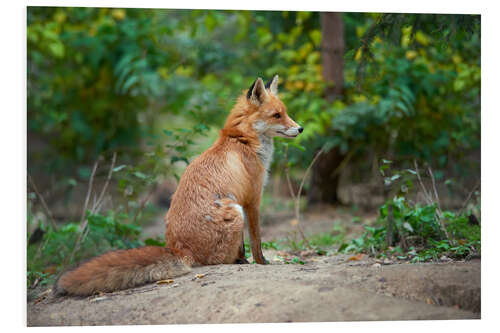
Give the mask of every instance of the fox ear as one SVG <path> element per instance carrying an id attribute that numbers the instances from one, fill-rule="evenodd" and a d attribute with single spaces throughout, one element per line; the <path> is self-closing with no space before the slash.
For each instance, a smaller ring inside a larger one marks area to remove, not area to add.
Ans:
<path id="1" fill-rule="evenodd" d="M 259 105 L 263 103 L 268 96 L 268 94 L 261 78 L 259 77 L 251 86 L 248 91 L 247 95 L 247 99 L 252 103 L 253 103 L 258 106 Z"/>
<path id="2" fill-rule="evenodd" d="M 277 95 L 278 93 L 278 75 L 275 75 L 271 80 L 267 82 L 265 86 L 273 95 Z"/>

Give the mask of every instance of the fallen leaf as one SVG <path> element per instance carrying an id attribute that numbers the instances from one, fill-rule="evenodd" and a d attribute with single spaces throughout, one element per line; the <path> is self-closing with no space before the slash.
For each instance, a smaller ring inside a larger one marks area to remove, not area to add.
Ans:
<path id="1" fill-rule="evenodd" d="M 195 277 L 196 278 L 200 279 L 204 277 L 206 274 L 196 274 Z"/>
<path id="2" fill-rule="evenodd" d="M 317 253 L 316 252 L 315 250 L 304 250 L 299 253 L 300 256 L 305 257 L 311 256 Z"/>
<path id="3" fill-rule="evenodd" d="M 350 257 L 349 258 L 348 260 L 353 261 L 358 261 L 362 259 L 365 255 L 366 254 L 361 253 Z"/>
<path id="4" fill-rule="evenodd" d="M 160 280 L 155 283 L 159 285 L 164 284 L 169 284 L 174 282 L 175 281 L 171 279 L 168 279 L 164 280 Z"/>
<path id="5" fill-rule="evenodd" d="M 101 297 L 97 297 L 89 300 L 89 302 L 96 302 L 108 299 L 110 298 L 107 296 L 103 296 Z"/>
<path id="6" fill-rule="evenodd" d="M 392 261 L 387 258 L 385 258 L 383 262 L 384 265 L 389 265 L 393 263 Z"/>

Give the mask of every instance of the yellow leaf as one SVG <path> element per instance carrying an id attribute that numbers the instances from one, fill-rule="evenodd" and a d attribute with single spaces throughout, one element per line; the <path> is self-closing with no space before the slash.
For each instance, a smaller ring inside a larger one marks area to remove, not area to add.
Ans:
<path id="1" fill-rule="evenodd" d="M 316 30 L 312 30 L 309 34 L 311 38 L 312 39 L 315 46 L 319 46 L 321 43 L 321 31 L 318 29 L 314 29 Z"/>
<path id="2" fill-rule="evenodd" d="M 416 41 L 425 46 L 426 45 L 428 45 L 430 41 L 430 37 L 427 36 L 427 35 L 420 31 L 417 31 L 415 35 L 415 37 Z"/>
<path id="3" fill-rule="evenodd" d="M 160 280 L 155 283 L 159 285 L 164 284 L 170 284 L 174 282 L 174 280 L 170 279 L 166 279 L 168 280 Z"/>
<path id="4" fill-rule="evenodd" d="M 365 255 L 366 254 L 361 253 L 350 257 L 349 258 L 348 260 L 353 261 L 358 261 L 362 259 Z"/>
<path id="5" fill-rule="evenodd" d="M 126 17 L 126 13 L 124 9 L 113 9 L 111 12 L 112 17 L 116 19 L 117 20 L 122 20 Z"/>
<path id="6" fill-rule="evenodd" d="M 411 60 L 417 57 L 417 55 L 418 55 L 416 51 L 412 50 L 408 50 L 407 52 L 406 50 L 406 55 L 405 55 L 408 60 Z"/>
<path id="7" fill-rule="evenodd" d="M 190 77 L 194 70 L 192 66 L 179 66 L 175 71 L 176 74 L 180 76 Z"/>
<path id="8" fill-rule="evenodd" d="M 304 88 L 304 84 L 305 85 L 303 81 L 296 81 L 295 84 L 295 88 L 299 90 L 302 90 Z"/>
<path id="9" fill-rule="evenodd" d="M 62 23 L 66 21 L 67 16 L 64 12 L 60 11 L 58 11 L 54 16 L 55 21 L 59 22 L 57 23 Z"/>
<path id="10" fill-rule="evenodd" d="M 352 96 L 353 100 L 355 103 L 364 102 L 368 99 L 367 98 L 365 95 L 357 94 L 359 95 L 354 95 Z"/>
<path id="11" fill-rule="evenodd" d="M 356 52 L 355 57 L 354 56 L 355 61 L 359 61 L 360 60 L 362 55 L 362 51 L 360 47 Z"/>
<path id="12" fill-rule="evenodd" d="M 357 26 L 356 29 L 356 33 L 357 37 L 361 37 L 364 33 L 365 32 L 365 28 L 361 26 Z"/>
<path id="13" fill-rule="evenodd" d="M 407 48 L 410 42 L 410 37 L 412 29 L 412 28 L 413 27 L 410 26 L 402 28 L 402 32 L 401 43 L 402 47 Z"/>
<path id="14" fill-rule="evenodd" d="M 460 64 L 462 61 L 462 57 L 461 59 L 460 55 L 456 54 L 452 56 L 452 59 L 455 64 Z"/>

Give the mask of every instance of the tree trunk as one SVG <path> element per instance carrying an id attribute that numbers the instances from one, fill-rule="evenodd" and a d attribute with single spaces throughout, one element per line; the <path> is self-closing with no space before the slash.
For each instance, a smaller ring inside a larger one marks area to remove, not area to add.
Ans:
<path id="1" fill-rule="evenodd" d="M 322 42 L 321 51 L 322 57 L 323 79 L 327 84 L 327 88 L 325 91 L 326 99 L 331 102 L 342 95 L 343 81 L 343 70 L 344 44 L 344 25 L 341 13 L 325 12 L 320 14 L 322 33 Z"/>
<path id="2" fill-rule="evenodd" d="M 342 96 L 343 80 L 344 33 L 344 25 L 341 13 L 324 12 L 320 14 L 322 34 L 322 44 L 321 49 L 323 73 L 323 78 L 327 85 L 325 92 L 325 98 L 330 102 Z M 335 172 L 345 157 L 341 154 L 339 149 L 336 147 L 320 156 L 313 168 L 310 189 L 308 193 L 308 201 L 310 204 L 321 203 L 327 203 L 334 204 L 339 202 L 337 191 L 339 183 L 339 178 L 340 172 Z"/>

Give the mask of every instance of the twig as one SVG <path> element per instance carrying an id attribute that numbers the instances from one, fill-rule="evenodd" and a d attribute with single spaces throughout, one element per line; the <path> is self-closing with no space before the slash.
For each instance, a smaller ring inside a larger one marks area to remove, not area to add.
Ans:
<path id="1" fill-rule="evenodd" d="M 306 170 L 306 171 L 303 177 L 297 193 L 296 200 L 296 216 L 297 220 L 299 220 L 299 216 L 300 210 L 299 211 L 300 205 L 300 200 L 302 189 L 303 187 L 308 174 L 314 164 L 323 151 L 321 148 L 316 154 L 316 155 Z"/>
<path id="2" fill-rule="evenodd" d="M 39 191 L 32 178 L 30 174 L 28 172 L 28 179 L 30 183 L 38 198 L 39 198 L 43 208 L 44 208 L 48 217 L 49 221 L 51 225 L 54 230 L 57 230 L 57 228 L 51 212 L 43 197 Z"/>
<path id="3" fill-rule="evenodd" d="M 466 207 L 473 194 L 479 186 L 480 184 L 480 180 L 473 188 L 470 192 L 458 214 L 459 216 L 462 215 L 463 211 Z"/>
<path id="4" fill-rule="evenodd" d="M 437 190 L 435 182 L 435 179 L 431 168 L 427 167 L 429 174 L 431 178 L 434 194 L 435 198 L 435 202 L 437 203 L 438 214 L 436 214 L 437 219 L 439 222 L 443 231 L 445 234 L 447 240 L 451 240 L 451 239 L 447 231 L 446 227 L 442 218 L 443 215 Z"/>
<path id="5" fill-rule="evenodd" d="M 137 218 L 139 214 L 144 208 L 146 203 L 147 203 L 154 192 L 155 188 L 153 186 L 150 191 L 144 200 L 142 201 L 140 206 L 136 212 L 132 221 L 132 223 L 135 223 Z"/>
<path id="6" fill-rule="evenodd" d="M 434 192 L 435 198 L 435 200 L 437 204 L 439 211 L 439 212 L 442 217 L 442 211 L 440 203 L 440 201 L 436 187 L 434 176 L 431 168 L 429 167 L 427 168 L 430 175 Z"/>
<path id="7" fill-rule="evenodd" d="M 101 157 L 96 160 L 90 178 L 89 182 L 89 186 L 80 223 L 80 233 L 72 252 L 69 260 L 64 264 L 66 265 L 71 262 L 72 262 L 75 254 L 79 249 L 83 241 L 86 237 L 88 233 L 88 218 L 85 218 L 85 213 L 87 209 L 93 183 L 98 165 L 98 162 Z M 111 178 L 112 172 L 116 159 L 116 152 L 114 152 L 108 176 L 98 199 L 94 196 L 94 202 L 91 211 L 92 214 L 96 213 L 100 209 L 103 198 L 108 185 Z"/>
<path id="8" fill-rule="evenodd" d="M 420 185 L 423 191 L 424 195 L 424 197 L 428 203 L 428 204 L 432 204 L 432 200 L 430 195 L 427 190 L 422 181 L 418 167 L 417 161 L 415 160 L 414 159 L 414 163 L 416 175 Z"/>
<path id="9" fill-rule="evenodd" d="M 116 160 L 117 155 L 115 151 L 113 154 L 111 165 L 109 169 L 107 178 L 100 195 L 92 209 L 92 213 L 99 210 L 102 203 L 103 198 L 112 176 L 113 171 Z"/>
<path id="10" fill-rule="evenodd" d="M 99 157 L 94 164 L 94 165 L 89 181 L 89 185 L 85 201 L 80 221 L 80 225 L 83 225 L 85 218 L 86 212 L 88 205 L 90 197 L 92 191 L 92 187 L 95 175 L 98 165 L 100 157 L 99 155 Z"/>
<path id="11" fill-rule="evenodd" d="M 295 201 L 296 197 L 294 192 L 293 189 L 289 175 L 288 158 L 288 146 L 286 146 L 285 153 L 285 159 L 286 163 L 285 166 L 285 174 L 289 190 L 290 193 L 295 203 Z"/>
<path id="12" fill-rule="evenodd" d="M 285 168 L 285 173 L 289 188 L 289 190 L 292 196 L 294 201 L 295 211 L 295 218 L 297 222 L 297 228 L 304 242 L 309 249 L 312 249 L 312 247 L 307 239 L 303 230 L 300 223 L 300 199 L 303 186 L 310 170 L 316 161 L 319 156 L 322 152 L 322 149 L 316 153 L 316 155 L 306 170 L 296 195 L 293 191 L 289 175 L 287 148 L 285 151 L 285 157 L 287 164 Z"/>
<path id="13" fill-rule="evenodd" d="M 428 169 L 431 179 L 438 211 L 436 214 L 436 218 L 440 224 L 441 228 L 445 234 L 447 240 L 449 240 L 453 241 L 450 237 L 449 235 L 442 219 L 442 212 L 436 187 L 435 182 L 434 176 L 430 167 L 428 167 Z M 424 192 L 424 195 L 428 202 L 431 206 L 434 202 L 434 201 L 432 197 L 425 187 L 421 179 L 416 160 L 414 160 L 415 170 L 420 184 Z"/>

